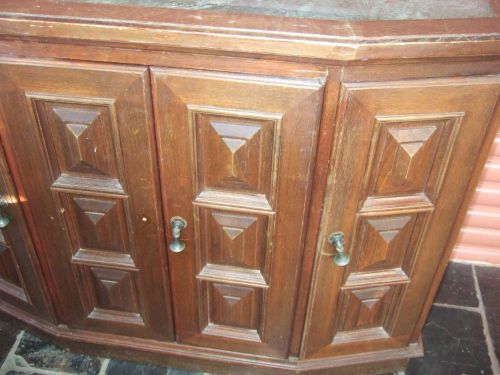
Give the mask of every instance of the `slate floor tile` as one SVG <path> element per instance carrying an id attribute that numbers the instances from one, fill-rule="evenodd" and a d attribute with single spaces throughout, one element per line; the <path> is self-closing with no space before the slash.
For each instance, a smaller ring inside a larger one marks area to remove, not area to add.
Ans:
<path id="1" fill-rule="evenodd" d="M 482 297 L 485 311 L 490 333 L 491 334 L 497 358 L 500 358 L 500 291 L 499 293 L 500 285 L 500 267 L 476 267 L 476 273 Z"/>
<path id="2" fill-rule="evenodd" d="M 116 360 L 110 360 L 106 371 L 106 375 L 175 375 L 202 375 L 205 373 L 199 372 L 193 372 L 172 368 L 168 368 L 149 364 L 145 364 L 133 362 Z"/>
<path id="3" fill-rule="evenodd" d="M 435 302 L 462 306 L 477 307 L 479 306 L 479 302 L 476 293 L 473 276 L 472 266 L 468 264 L 463 264 L 454 262 L 450 262 L 448 266 L 439 290 L 436 296 Z"/>
<path id="4" fill-rule="evenodd" d="M 167 375 L 168 368 L 148 364 L 144 364 L 126 361 L 114 360 L 110 360 L 106 373 L 106 375 L 125 375 L 123 374 L 132 375 Z"/>
<path id="5" fill-rule="evenodd" d="M 202 375 L 205 373 L 199 372 L 193 372 L 177 369 L 173 368 L 169 368 L 167 374 L 168 375 Z M 205 374 L 208 375 L 210 374 Z"/>
<path id="6" fill-rule="evenodd" d="M 42 369 L 52 371 L 60 371 L 72 374 L 83 375 L 97 375 L 101 367 L 101 360 L 90 356 L 74 353 L 60 348 L 29 333 L 25 333 L 20 342 L 15 354 L 27 363 L 18 362 L 18 366 L 22 367 L 27 364 L 36 369 Z"/>
<path id="7" fill-rule="evenodd" d="M 491 363 L 485 341 L 482 322 L 480 314 L 475 312 L 444 307 L 434 306 L 432 309 L 423 331 L 423 337 L 425 354 L 423 358 L 412 359 L 406 371 L 406 375 L 453 375 L 457 374 L 470 375 L 480 374 L 485 375 L 493 375 L 491 368 Z"/>
<path id="8" fill-rule="evenodd" d="M 16 338 L 20 331 L 13 325 L 7 320 L 2 319 L 0 322 L 0 365 L 3 363 L 5 359 L 12 347 L 16 340 Z"/>

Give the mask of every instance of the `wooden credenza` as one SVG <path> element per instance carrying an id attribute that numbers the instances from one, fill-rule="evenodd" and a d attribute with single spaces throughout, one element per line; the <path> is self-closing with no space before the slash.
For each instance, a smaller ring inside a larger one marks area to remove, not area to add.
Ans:
<path id="1" fill-rule="evenodd" d="M 82 351 L 103 349 L 116 355 L 218 373 L 306 374 L 378 374 L 403 369 L 410 357 L 423 355 L 420 333 L 500 121 L 500 26 L 497 2 L 479 1 L 472 15 L 466 7 L 439 14 L 438 5 L 424 4 L 420 13 L 389 13 L 384 20 L 383 9 L 347 9 L 358 21 L 340 21 L 320 0 L 318 17 L 300 13 L 300 1 L 290 3 L 294 17 L 279 17 L 271 0 L 268 9 L 228 1 L 227 12 L 177 8 L 182 5 L 167 0 L 162 7 L 149 7 L 137 0 L 114 1 L 137 4 L 101 4 L 102 1 L 6 0 L 0 5 L 0 310 Z M 433 21 L 426 16 L 426 6 L 438 13 Z M 185 1 L 184 8 L 205 7 Z"/>

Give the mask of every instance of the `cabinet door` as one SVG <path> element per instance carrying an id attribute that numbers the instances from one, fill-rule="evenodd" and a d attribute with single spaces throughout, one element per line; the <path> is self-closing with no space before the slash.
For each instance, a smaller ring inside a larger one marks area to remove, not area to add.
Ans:
<path id="1" fill-rule="evenodd" d="M 0 231 L 0 299 L 4 302 L 47 320 L 52 320 L 53 316 L 49 304 L 45 285 L 27 226 L 23 214 L 21 207 L 23 203 L 15 188 L 7 163 L 3 149 L 0 146 L 0 195 L 1 203 L 0 214 L 4 220 L 3 227 Z"/>
<path id="2" fill-rule="evenodd" d="M 0 60 L 0 104 L 4 118 L 2 132 L 16 165 L 37 233 L 43 245 L 40 254 L 48 263 L 50 280 L 57 290 L 56 306 L 61 319 L 68 326 L 132 336 L 155 338 L 172 338 L 172 331 L 167 290 L 166 263 L 154 152 L 154 138 L 151 120 L 147 69 L 106 65 L 9 60 Z"/>
<path id="3" fill-rule="evenodd" d="M 169 252 L 176 331 L 180 342 L 229 350 L 283 357 L 287 352 L 293 318 L 298 269 L 300 263 L 311 182 L 310 177 L 315 151 L 323 89 L 322 83 L 317 80 L 293 80 L 163 69 L 153 69 L 153 90 L 160 156 L 162 190 L 167 219 L 178 215 L 186 220 L 188 226 L 181 231 L 181 239 L 186 245 L 185 250 L 179 253 Z"/>
<path id="4" fill-rule="evenodd" d="M 347 83 L 343 85 L 338 125 L 318 250 L 310 310 L 306 327 L 305 351 L 307 358 L 403 347 L 409 343 L 422 309 L 466 190 L 486 133 L 494 123 L 493 117 L 499 93 L 499 77 L 485 77 L 375 83 Z M 351 262 L 343 268 L 334 263 L 335 248 L 327 242 L 331 232 L 342 232 L 345 236 L 344 246 Z"/>

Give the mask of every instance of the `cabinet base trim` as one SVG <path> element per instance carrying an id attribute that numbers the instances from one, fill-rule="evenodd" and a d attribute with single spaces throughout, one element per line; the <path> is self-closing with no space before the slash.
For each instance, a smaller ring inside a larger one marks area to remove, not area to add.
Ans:
<path id="1" fill-rule="evenodd" d="M 110 356 L 132 360 L 149 362 L 191 370 L 216 371 L 221 374 L 226 373 L 233 373 L 250 368 L 257 374 L 325 374 L 333 369 L 337 369 L 339 374 L 374 374 L 385 373 L 404 369 L 409 359 L 423 355 L 423 348 L 421 340 L 403 348 L 374 352 L 320 359 L 291 361 L 265 358 L 239 353 L 231 353 L 224 351 L 191 346 L 174 343 L 134 338 L 126 338 L 115 335 L 92 332 L 69 328 L 63 325 L 56 326 L 4 302 L 0 302 L 0 311 L 32 328 L 38 333 L 76 350 L 103 356 Z"/>

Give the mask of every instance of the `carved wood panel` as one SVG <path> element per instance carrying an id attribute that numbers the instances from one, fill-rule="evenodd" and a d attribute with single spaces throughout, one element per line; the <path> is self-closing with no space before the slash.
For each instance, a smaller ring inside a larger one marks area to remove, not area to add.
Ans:
<path id="1" fill-rule="evenodd" d="M 43 119 L 41 123 L 48 128 L 54 142 L 55 155 L 62 173 L 84 174 L 94 178 L 104 177 L 113 178 L 118 177 L 116 160 L 112 138 L 111 119 L 108 108 L 94 105 L 84 105 L 72 103 L 43 102 L 38 103 L 38 112 Z"/>
<path id="2" fill-rule="evenodd" d="M 54 316 L 48 301 L 48 295 L 43 278 L 41 274 L 37 256 L 31 239 L 31 235 L 27 227 L 21 207 L 21 201 L 16 188 L 2 147 L 0 147 L 0 195 L 9 204 L 1 210 L 1 214 L 9 218 L 10 222 L 6 227 L 0 230 L 0 297 L 3 303 L 12 305 L 49 321 L 54 321 Z"/>
<path id="3" fill-rule="evenodd" d="M 262 204 L 266 204 L 271 207 L 271 198 L 274 194 L 275 181 L 273 177 L 277 162 L 274 157 L 275 141 L 275 133 L 277 133 L 277 121 L 252 118 L 247 118 L 228 114 L 207 113 L 193 111 L 196 142 L 196 165 L 198 192 L 203 196 L 220 193 L 232 194 L 252 194 L 259 198 Z"/>
<path id="4" fill-rule="evenodd" d="M 217 210 L 208 208 L 199 208 L 200 224 L 200 237 L 204 240 L 200 245 L 202 249 L 201 260 L 204 267 L 227 266 L 250 271 L 256 270 L 263 281 L 267 272 L 267 251 L 269 247 L 268 238 L 270 219 L 267 215 L 259 215 L 241 212 Z"/>
<path id="5" fill-rule="evenodd" d="M 361 243 L 358 245 L 361 250 L 357 269 L 359 271 L 366 271 L 375 269 L 400 267 L 402 263 L 401 256 L 404 255 L 403 249 L 407 246 L 411 235 L 412 223 L 410 223 L 413 218 L 408 215 L 403 216 L 366 218 L 362 230 L 364 233 L 358 235 L 364 237 Z"/>
<path id="6" fill-rule="evenodd" d="M 242 328 L 256 331 L 261 328 L 260 321 L 260 316 L 262 308 L 262 289 L 219 283 L 211 283 L 211 302 L 210 322 L 218 325 Z"/>
<path id="7" fill-rule="evenodd" d="M 343 330 L 349 330 L 361 328 L 367 328 L 382 325 L 381 318 L 383 314 L 384 302 L 389 298 L 391 287 L 389 286 L 380 286 L 382 287 L 369 288 L 349 291 L 350 296 L 349 301 L 345 303 L 347 306 L 346 320 L 343 325 Z"/>
<path id="8" fill-rule="evenodd" d="M 372 83 L 344 83 L 336 149 L 332 162 L 332 172 L 323 216 L 324 226 L 317 245 L 320 256 L 315 272 L 312 303 L 308 314 L 304 349 L 306 357 L 319 357 L 408 346 L 425 300 L 436 268 L 440 260 L 474 165 L 469 155 L 477 155 L 482 145 L 482 139 L 489 126 L 498 97 L 499 79 L 492 77 Z M 345 249 L 352 261 L 343 269 L 331 260 L 336 250 L 327 242 L 328 234 L 338 231 L 345 233 Z M 327 322 L 315 320 L 315 316 L 327 317 Z"/>
<path id="9" fill-rule="evenodd" d="M 6 114 L 6 127 L 1 135 L 10 141 L 30 209 L 37 222 L 37 230 L 50 271 L 50 281 L 57 292 L 56 305 L 59 314 L 67 326 L 123 335 L 172 340 L 173 336 L 167 281 L 162 222 L 159 211 L 159 190 L 156 184 L 152 123 L 149 108 L 147 69 L 86 64 L 44 63 L 14 60 L 0 62 L 0 80 L 7 90 L 0 95 L 0 104 Z"/>
<path id="10" fill-rule="evenodd" d="M 379 205 L 396 196 L 412 199 L 421 204 L 433 202 L 440 188 L 459 126 L 463 115 L 459 113 L 438 115 L 434 114 L 427 115 L 423 114 L 404 116 L 376 116 L 373 139 L 370 149 L 369 163 L 365 176 L 368 181 L 365 188 L 366 201 L 361 202 L 367 210 L 374 209 Z"/>
<path id="11" fill-rule="evenodd" d="M 373 281 L 382 280 L 389 282 L 408 282 L 410 273 L 417 251 L 419 239 L 423 232 L 428 218 L 429 210 L 420 210 L 398 213 L 375 213 L 357 214 L 355 230 L 352 236 L 352 256 L 349 275 L 345 282 L 347 287 L 354 287 L 358 285 L 364 285 Z"/>
<path id="12" fill-rule="evenodd" d="M 6 282 L 12 284 L 14 287 L 21 288 L 20 292 L 25 293 L 22 290 L 23 286 L 21 281 L 22 277 L 18 268 L 16 260 L 15 260 L 11 245 L 5 235 L 3 230 L 0 230 L 0 279 L 2 279 Z"/>
<path id="13" fill-rule="evenodd" d="M 180 236 L 186 243 L 186 249 L 180 254 L 169 253 L 173 284 L 177 331 L 180 342 L 274 357 L 286 357 L 293 315 L 298 267 L 303 240 L 303 222 L 309 199 L 309 176 L 314 155 L 323 88 L 322 84 L 313 80 L 292 81 L 284 79 L 153 68 L 154 105 L 156 113 L 165 208 L 166 215 L 184 217 L 189 224 Z"/>
<path id="14" fill-rule="evenodd" d="M 60 186 L 85 185 L 89 188 L 95 188 L 120 193 L 124 192 L 118 169 L 119 145 L 115 146 L 116 132 L 113 128 L 113 120 L 110 112 L 111 107 L 98 102 L 85 103 L 85 101 L 71 103 L 64 99 L 60 101 L 52 101 L 48 98 L 36 98 L 34 102 L 37 113 L 45 138 L 49 141 L 47 147 L 53 170 L 56 179 L 55 184 Z"/>
<path id="15" fill-rule="evenodd" d="M 125 211 L 124 199 L 98 197 L 89 197 L 84 195 L 62 194 L 61 198 L 74 246 L 74 254 L 83 251 L 93 250 L 111 252 L 130 253 L 129 229 L 127 226 L 127 221 Z"/>
<path id="16" fill-rule="evenodd" d="M 139 313 L 138 298 L 134 278 L 130 272 L 119 270 L 106 269 L 91 267 L 90 270 L 92 274 L 96 296 L 96 307 L 104 309 Z"/>

